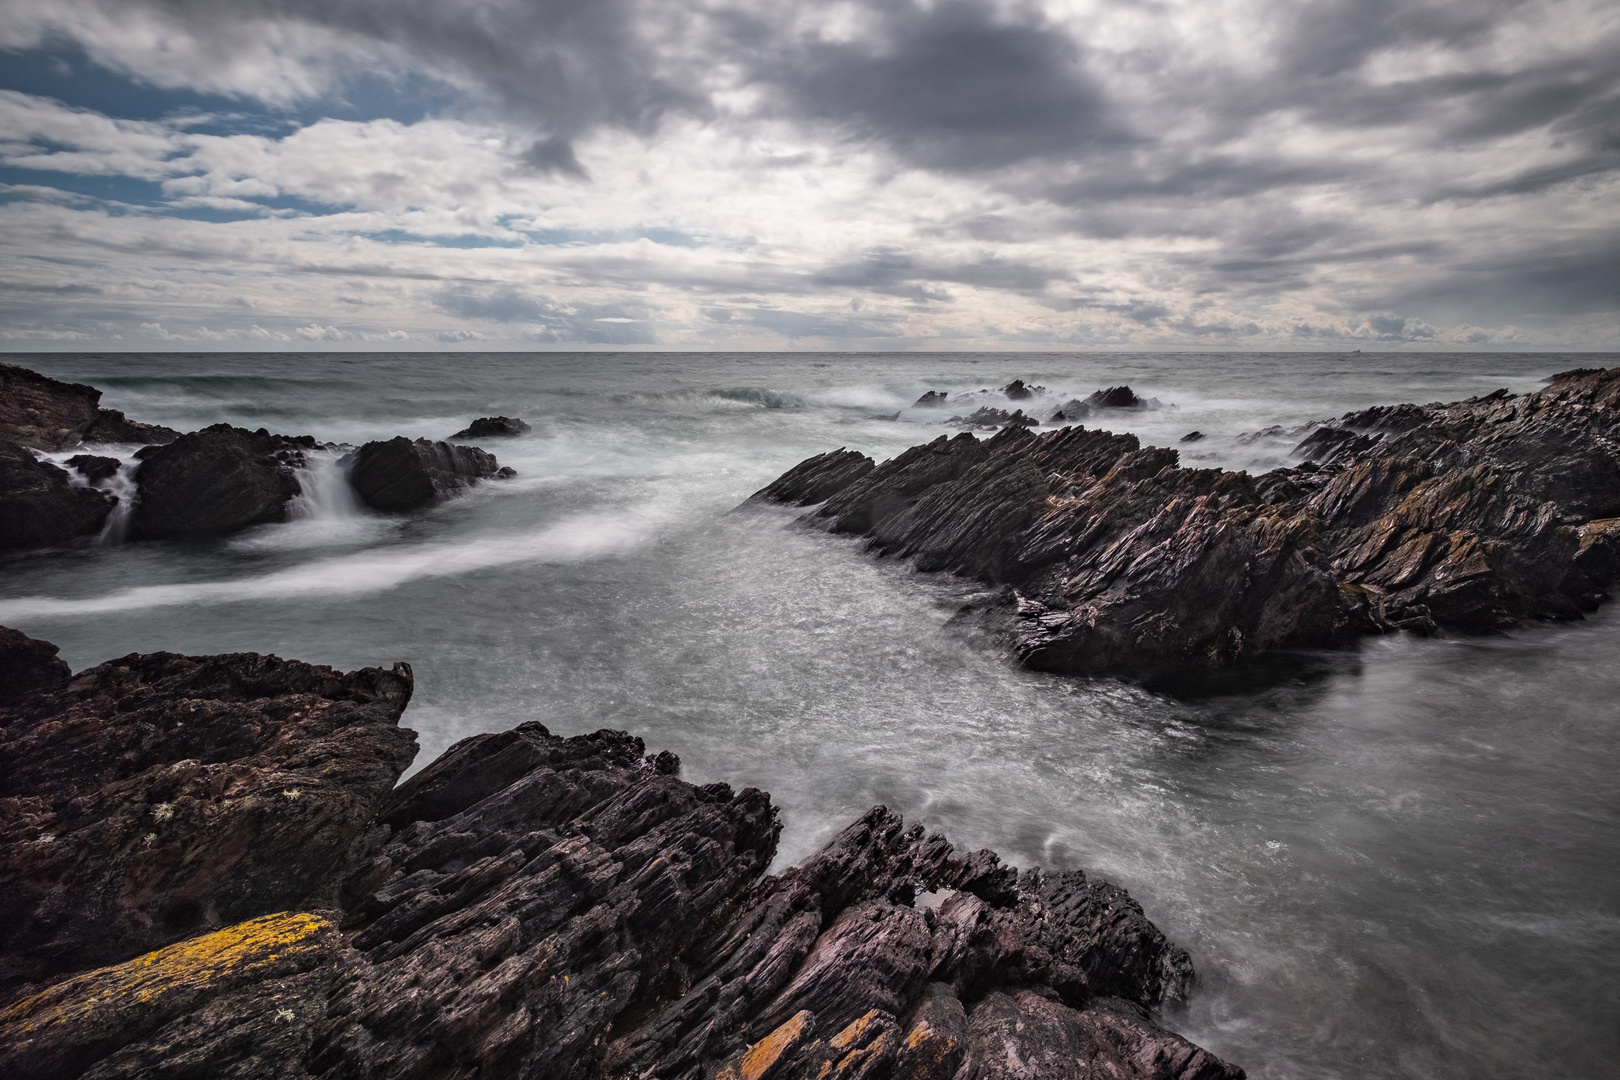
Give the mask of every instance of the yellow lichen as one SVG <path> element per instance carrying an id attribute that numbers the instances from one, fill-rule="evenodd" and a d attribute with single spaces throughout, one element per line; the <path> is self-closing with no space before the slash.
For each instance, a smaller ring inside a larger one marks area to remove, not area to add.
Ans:
<path id="1" fill-rule="evenodd" d="M 121 964 L 94 970 L 61 982 L 0 1012 L 0 1029 L 19 1027 L 24 1032 L 35 1032 L 60 1024 L 93 1022 L 100 1003 L 148 1003 L 175 992 L 199 990 L 225 975 L 250 977 L 278 961 L 321 947 L 318 935 L 332 925 L 314 914 L 286 912 L 254 919 L 154 951 Z"/>
<path id="2" fill-rule="evenodd" d="M 852 1022 L 830 1040 L 829 1045 L 836 1049 L 842 1049 L 851 1045 L 863 1034 L 877 1016 L 877 1009 L 872 1009 L 856 1020 Z"/>
<path id="3" fill-rule="evenodd" d="M 797 1044 L 812 1016 L 808 1011 L 801 1011 L 782 1024 L 748 1050 L 739 1064 L 740 1080 L 757 1080 L 778 1061 L 786 1050 Z"/>

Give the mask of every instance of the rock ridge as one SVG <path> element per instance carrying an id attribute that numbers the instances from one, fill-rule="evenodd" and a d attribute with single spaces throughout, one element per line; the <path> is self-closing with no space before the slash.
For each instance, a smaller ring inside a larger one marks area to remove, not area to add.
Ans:
<path id="1" fill-rule="evenodd" d="M 802 865 L 768 876 L 781 825 L 766 792 L 681 781 L 679 760 L 617 730 L 563 738 L 536 722 L 463 740 L 397 787 L 415 736 L 397 725 L 413 686 L 408 666 L 349 672 L 251 654 L 205 657 L 137 653 L 70 676 L 49 645 L 0 629 L 0 666 L 32 679 L 36 690 L 0 707 L 0 895 L 0 1070 L 29 1077 L 439 1078 L 980 1078 L 1129 1076 L 1151 1080 L 1238 1080 L 1244 1073 L 1156 1024 L 1150 1011 L 1191 984 L 1192 965 L 1124 891 L 1080 871 L 1014 870 L 989 851 L 964 852 L 882 806 L 871 808 Z"/>
<path id="2" fill-rule="evenodd" d="M 807 460 L 754 496 L 755 500 L 814 507 L 802 520 L 834 532 L 858 534 L 876 554 L 913 559 L 922 571 L 949 571 L 1000 590 L 978 613 L 1022 664 L 1045 671 L 1151 677 L 1224 667 L 1277 649 L 1343 647 L 1364 634 L 1398 630 L 1483 632 L 1538 619 L 1576 619 L 1603 601 L 1620 565 L 1620 369 L 1564 373 L 1535 393 L 1516 396 L 1503 391 L 1460 402 L 1375 407 L 1311 429 L 1294 451 L 1303 463 L 1262 475 L 1181 467 L 1176 450 L 1141 446 L 1136 437 L 1071 426 L 1038 434 L 1010 426 L 983 442 L 966 433 L 913 448 L 880 465 L 849 449 Z"/>

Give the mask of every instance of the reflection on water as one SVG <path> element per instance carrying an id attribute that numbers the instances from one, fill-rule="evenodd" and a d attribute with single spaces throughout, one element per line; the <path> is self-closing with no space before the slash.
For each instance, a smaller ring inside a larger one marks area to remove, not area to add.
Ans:
<path id="1" fill-rule="evenodd" d="M 1152 442 L 1194 427 L 1213 433 L 1211 455 L 1244 453 L 1231 435 L 1381 401 L 1469 396 L 1504 384 L 1522 390 L 1580 358 L 1369 359 L 1370 369 L 1330 358 L 669 357 L 570 359 L 167 358 L 144 365 L 119 360 L 126 381 L 111 383 L 112 362 L 58 357 L 37 367 L 108 388 L 107 405 L 182 428 L 279 409 L 288 432 L 346 441 L 399 433 L 443 436 L 479 414 L 524 415 L 534 435 L 488 447 L 521 475 L 411 518 L 374 517 L 315 484 L 297 520 L 212 545 L 131 545 L 16 558 L 0 565 L 0 621 L 58 642 L 76 668 L 135 650 L 262 650 L 346 667 L 409 660 L 419 680 L 407 721 L 422 733 L 422 763 L 459 737 L 536 718 L 563 733 L 621 726 L 681 755 L 688 779 L 766 787 L 784 811 L 781 865 L 803 858 L 850 818 L 879 801 L 1016 863 L 1086 867 L 1128 886 L 1165 930 L 1192 951 L 1203 982 L 1170 1023 L 1261 1077 L 1607 1076 L 1620 1056 L 1620 739 L 1620 621 L 1614 617 L 1486 639 L 1373 639 L 1358 652 L 1281 657 L 1269 670 L 1156 689 L 1019 672 L 947 625 L 971 587 L 865 558 L 855 543 L 794 527 L 791 511 L 731 508 L 789 464 L 843 444 L 884 456 L 941 430 L 923 420 L 872 421 L 930 389 L 975 389 L 1017 376 L 1080 393 L 1124 381 L 1182 408 L 1127 418 Z"/>

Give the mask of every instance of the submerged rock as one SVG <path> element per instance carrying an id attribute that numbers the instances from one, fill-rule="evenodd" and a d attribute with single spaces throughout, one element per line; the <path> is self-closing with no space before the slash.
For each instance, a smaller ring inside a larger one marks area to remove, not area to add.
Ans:
<path id="1" fill-rule="evenodd" d="M 15 443 L 0 441 L 0 551 L 60 544 L 99 531 L 118 502 L 114 496 L 98 490 L 73 484 L 68 472 L 54 465 L 37 459 L 28 449 Z"/>
<path id="2" fill-rule="evenodd" d="M 184 435 L 169 444 L 143 451 L 136 477 L 138 493 L 128 532 L 131 540 L 171 539 L 190 540 L 220 537 L 254 525 L 287 521 L 289 502 L 301 492 L 295 469 L 305 464 L 305 452 L 318 446 L 312 438 L 273 435 L 263 429 L 250 431 L 221 423 Z"/>
<path id="3" fill-rule="evenodd" d="M 79 472 L 91 485 L 115 475 L 122 464 L 120 460 L 110 457 L 87 454 L 78 454 L 67 459 L 65 463 Z"/>
<path id="4" fill-rule="evenodd" d="M 140 424 L 127 420 L 121 411 L 98 408 L 101 391 L 83 384 L 65 383 L 12 364 L 0 363 L 0 439 L 44 450 L 66 450 L 84 443 L 109 442 L 163 443 L 176 438 L 178 433 L 159 425 Z"/>
<path id="5" fill-rule="evenodd" d="M 49 870 L 85 881 L 135 875 L 132 888 L 11 889 L 24 897 L 0 947 L 14 1002 L 0 1014 L 0 1070 L 29 1077 L 188 1075 L 262 1078 L 553 1077 L 560 1080 L 863 1077 L 921 1080 L 1005 1076 L 1010 1062 L 1038 1063 L 1043 1076 L 1121 1075 L 1151 1080 L 1238 1080 L 1244 1073 L 1158 1026 L 1148 1011 L 1190 985 L 1191 963 L 1120 889 L 1076 871 L 1013 870 L 988 851 L 966 852 L 876 806 L 803 865 L 764 878 L 781 827 L 766 792 L 680 781 L 678 760 L 620 731 L 560 738 L 538 723 L 464 740 L 390 793 L 411 737 L 394 723 L 409 691 L 409 671 L 341 673 L 262 657 L 183 658 L 163 655 L 116 660 L 0 713 L 0 736 L 23 747 L 22 767 L 5 774 L 0 876 L 27 885 Z M 164 921 L 163 896 L 194 920 L 181 929 Z M 127 915 L 143 902 L 153 909 L 146 924 Z"/>
<path id="6" fill-rule="evenodd" d="M 532 429 L 530 425 L 521 419 L 498 416 L 478 418 L 463 429 L 450 436 L 451 439 L 475 439 L 495 437 L 514 437 L 529 433 Z"/>
<path id="7" fill-rule="evenodd" d="M 947 392 L 927 391 L 913 404 L 912 408 L 941 408 L 945 406 L 949 396 Z"/>
<path id="8" fill-rule="evenodd" d="M 1320 460 L 1260 476 L 1180 467 L 1174 450 L 1141 447 L 1136 437 L 1070 427 L 1038 435 L 1010 428 L 981 444 L 970 435 L 913 448 L 833 492 L 807 519 L 831 530 L 866 535 L 873 550 L 1002 587 L 1001 600 L 979 613 L 1024 664 L 1048 671 L 1155 675 L 1221 667 L 1278 648 L 1341 646 L 1363 633 L 1397 629 L 1482 631 L 1536 619 L 1576 618 L 1599 603 L 1616 575 L 1620 481 L 1620 368 L 1557 379 L 1538 393 L 1517 398 L 1501 393 L 1447 405 L 1378 407 L 1315 428 L 1296 450 Z M 810 461 L 796 468 L 802 485 L 835 486 L 835 477 Z"/>
<path id="9" fill-rule="evenodd" d="M 366 443 L 349 459 L 350 481 L 360 499 L 371 508 L 386 512 L 405 512 L 456 496 L 465 488 L 484 478 L 497 477 L 502 471 L 493 455 L 475 447 L 398 436 L 391 440 Z"/>

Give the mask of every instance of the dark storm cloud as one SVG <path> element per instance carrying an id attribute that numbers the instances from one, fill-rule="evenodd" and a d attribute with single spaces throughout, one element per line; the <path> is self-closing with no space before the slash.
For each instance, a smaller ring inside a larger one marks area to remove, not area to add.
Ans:
<path id="1" fill-rule="evenodd" d="M 1029 15 L 1021 19 L 999 16 L 991 5 L 956 0 L 925 7 L 901 0 L 869 5 L 873 31 L 849 42 L 784 43 L 769 52 L 769 62 L 756 69 L 756 77 L 776 89 L 778 107 L 788 113 L 829 121 L 855 136 L 875 140 L 928 167 L 956 170 L 995 168 L 1033 158 L 1062 158 L 1100 143 L 1118 142 L 1123 134 L 1110 115 L 1107 97 L 1085 69 L 1083 51 L 1069 36 Z"/>

